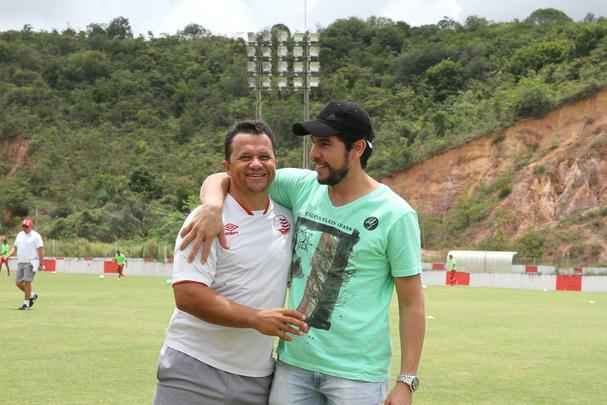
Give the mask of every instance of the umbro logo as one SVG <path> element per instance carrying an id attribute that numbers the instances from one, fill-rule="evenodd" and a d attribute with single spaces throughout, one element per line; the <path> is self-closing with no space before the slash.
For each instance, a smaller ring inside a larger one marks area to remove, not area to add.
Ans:
<path id="1" fill-rule="evenodd" d="M 225 235 L 237 235 L 239 232 L 239 227 L 236 225 L 231 223 L 227 223 L 229 224 L 224 225 L 224 231 Z"/>

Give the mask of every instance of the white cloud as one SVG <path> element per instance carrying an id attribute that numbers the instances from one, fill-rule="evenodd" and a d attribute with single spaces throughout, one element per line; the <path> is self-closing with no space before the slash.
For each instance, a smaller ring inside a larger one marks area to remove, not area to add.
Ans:
<path id="1" fill-rule="evenodd" d="M 171 11 L 161 19 L 157 32 L 164 32 L 173 33 L 191 23 L 199 24 L 215 33 L 227 33 L 239 31 L 246 31 L 250 28 L 251 24 L 247 22 L 246 15 L 250 12 L 244 2 L 239 0 L 223 0 L 213 1 L 181 0 L 176 1 Z"/>
<path id="2" fill-rule="evenodd" d="M 396 21 L 404 21 L 413 26 L 429 24 L 435 24 L 446 16 L 459 21 L 462 10 L 458 4 L 457 0 L 409 0 L 405 1 L 399 0 L 390 0 L 381 11 L 380 15 Z"/>
<path id="3" fill-rule="evenodd" d="M 607 16 L 607 0 L 509 0 L 505 3 L 484 0 L 271 0 L 0 0 L 0 31 L 20 29 L 26 24 L 30 24 L 37 30 L 65 29 L 68 25 L 75 29 L 85 29 L 89 23 L 108 23 L 114 18 L 120 16 L 128 18 L 135 34 L 146 34 L 149 30 L 155 34 L 166 33 L 173 34 L 190 23 L 197 23 L 218 34 L 231 34 L 268 28 L 277 23 L 283 23 L 293 30 L 304 30 L 304 5 L 307 1 L 308 13 L 308 28 L 313 29 L 318 25 L 326 27 L 339 18 L 358 17 L 364 19 L 374 15 L 405 21 L 411 25 L 435 24 L 445 16 L 461 21 L 470 15 L 477 15 L 491 20 L 502 21 L 524 18 L 537 8 L 558 8 L 577 20 L 583 18 L 586 13 L 591 12 L 598 16 Z"/>

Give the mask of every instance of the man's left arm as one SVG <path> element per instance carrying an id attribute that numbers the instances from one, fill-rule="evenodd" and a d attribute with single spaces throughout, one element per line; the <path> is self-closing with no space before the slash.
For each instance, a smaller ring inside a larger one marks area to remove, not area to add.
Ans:
<path id="1" fill-rule="evenodd" d="M 42 246 L 37 248 L 37 251 L 39 262 L 38 270 L 44 270 L 44 261 L 43 263 L 44 257 L 44 247 Z"/>
<path id="2" fill-rule="evenodd" d="M 421 283 L 421 275 L 407 277 L 398 277 L 394 279 L 397 293 L 399 312 L 399 326 L 401 353 L 401 357 L 400 374 L 417 375 L 418 368 L 420 363 L 425 333 L 425 313 L 424 300 Z M 412 394 L 408 385 L 401 383 L 396 383 L 385 402 L 385 405 L 408 405 L 412 404 Z"/>

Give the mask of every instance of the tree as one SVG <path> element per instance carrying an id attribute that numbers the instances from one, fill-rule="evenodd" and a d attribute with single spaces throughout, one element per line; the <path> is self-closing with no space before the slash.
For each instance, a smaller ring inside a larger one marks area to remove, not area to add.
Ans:
<path id="1" fill-rule="evenodd" d="M 438 101 L 443 101 L 449 96 L 454 94 L 461 89 L 465 81 L 463 74 L 463 67 L 461 63 L 449 59 L 445 59 L 427 70 L 425 74 L 425 80 L 433 90 L 434 94 L 434 98 Z"/>
<path id="2" fill-rule="evenodd" d="M 108 37 L 114 39 L 122 39 L 133 38 L 132 30 L 128 19 L 124 17 L 117 17 L 110 22 L 106 30 Z"/>
<path id="3" fill-rule="evenodd" d="M 577 31 L 575 41 L 575 52 L 577 56 L 586 56 L 596 47 L 603 38 L 607 37 L 607 24 L 601 24 L 591 23 L 583 26 Z"/>
<path id="4" fill-rule="evenodd" d="M 92 24 L 87 25 L 87 34 L 89 37 L 102 36 L 106 36 L 106 31 L 103 25 L 95 23 L 90 23 Z"/>
<path id="5" fill-rule="evenodd" d="M 515 74 L 520 75 L 526 75 L 528 71 L 532 70 L 537 71 L 547 64 L 557 64 L 567 59 L 570 55 L 573 47 L 571 42 L 567 40 L 551 40 L 543 42 L 537 42 L 523 48 L 517 50 L 512 57 L 510 66 L 510 70 Z"/>
<path id="6" fill-rule="evenodd" d="M 447 16 L 444 16 L 437 24 L 438 28 L 442 30 L 457 30 L 461 28 L 461 25 L 451 18 Z"/>
<path id="7" fill-rule="evenodd" d="M 395 79 L 400 82 L 407 83 L 413 83 L 417 77 L 425 72 L 426 70 L 451 56 L 453 53 L 441 44 L 437 44 L 431 47 L 425 47 L 420 49 L 416 49 L 406 53 L 404 53 L 396 60 L 394 65 L 395 75 Z"/>
<path id="8" fill-rule="evenodd" d="M 525 23 L 536 25 L 543 25 L 566 24 L 574 21 L 565 13 L 559 10 L 552 8 L 541 8 L 543 9 L 538 9 L 533 12 L 525 19 Z"/>
<path id="9" fill-rule="evenodd" d="M 471 31 L 475 31 L 483 28 L 488 26 L 489 24 L 488 20 L 485 18 L 473 15 L 467 17 L 464 24 L 464 28 Z"/>
<path id="10" fill-rule="evenodd" d="M 76 82 L 87 81 L 91 83 L 100 78 L 107 76 L 111 69 L 108 59 L 104 53 L 97 51 L 84 51 L 69 55 L 62 69 L 62 73 L 65 79 L 69 82 Z"/>
<path id="11" fill-rule="evenodd" d="M 154 176 L 146 168 L 140 167 L 133 170 L 130 174 L 128 180 L 128 186 L 130 190 L 136 193 L 145 193 L 150 195 L 153 197 L 158 197 L 160 190 L 160 188 L 156 181 Z"/>
<path id="12" fill-rule="evenodd" d="M 180 35 L 187 39 L 199 39 L 210 35 L 210 31 L 209 31 L 202 26 L 198 24 L 191 23 L 187 25 L 180 33 Z"/>

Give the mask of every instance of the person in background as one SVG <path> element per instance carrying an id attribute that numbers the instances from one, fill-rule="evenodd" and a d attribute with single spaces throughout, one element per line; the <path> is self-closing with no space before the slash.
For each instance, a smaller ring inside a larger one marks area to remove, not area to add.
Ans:
<path id="1" fill-rule="evenodd" d="M 22 222 L 22 231 L 19 232 L 15 240 L 14 245 L 8 256 L 13 256 L 16 252 L 17 258 L 16 285 L 24 294 L 24 299 L 23 304 L 17 309 L 22 310 L 27 310 L 31 308 L 39 297 L 37 293 L 32 291 L 32 285 L 36 272 L 42 268 L 44 255 L 43 241 L 39 233 L 32 229 L 33 223 L 30 218 L 25 218 Z"/>
<path id="2" fill-rule="evenodd" d="M 9 257 L 10 247 L 6 238 L 4 236 L 1 243 L 0 244 L 0 273 L 2 269 L 2 265 L 5 264 L 6 266 L 7 272 L 7 276 L 10 276 Z"/>
<path id="3" fill-rule="evenodd" d="M 447 259 L 446 266 L 448 274 L 448 280 L 447 284 L 450 285 L 455 285 L 456 283 L 456 279 L 457 265 L 456 260 L 453 256 L 452 254 L 449 254 Z"/>
<path id="4" fill-rule="evenodd" d="M 119 279 L 123 277 L 124 277 L 124 269 L 127 262 L 126 257 L 119 251 L 121 250 L 117 250 L 114 260 L 117 265 L 118 269 L 118 277 Z"/>

